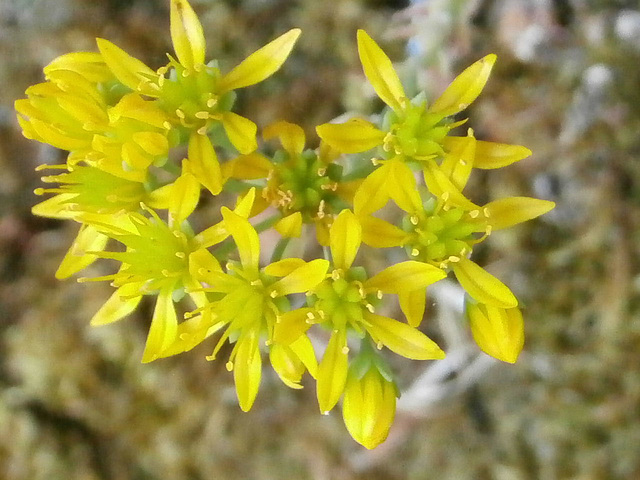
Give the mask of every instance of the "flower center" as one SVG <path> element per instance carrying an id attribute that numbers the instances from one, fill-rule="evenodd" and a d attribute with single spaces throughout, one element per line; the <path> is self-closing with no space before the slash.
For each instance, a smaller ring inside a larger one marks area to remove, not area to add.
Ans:
<path id="1" fill-rule="evenodd" d="M 218 81 L 221 77 L 218 67 L 213 62 L 209 65 L 199 65 L 192 70 L 186 69 L 178 63 L 171 62 L 168 66 L 163 67 L 158 70 L 158 86 L 160 90 L 159 99 L 163 109 L 174 116 L 174 122 L 184 127 L 197 129 L 199 134 L 206 134 L 212 124 L 221 120 L 222 113 L 230 110 L 235 99 L 235 95 L 232 91 L 221 95 L 216 94 Z"/>
<path id="2" fill-rule="evenodd" d="M 361 325 L 364 321 L 364 310 L 373 313 L 382 296 L 381 292 L 373 293 L 366 293 L 363 284 L 363 280 L 366 275 L 362 269 L 355 267 L 346 272 L 339 270 L 334 270 L 331 276 L 314 289 L 310 302 L 317 311 L 319 318 L 318 323 L 325 321 L 331 322 L 332 328 L 341 330 L 349 326 L 364 336 L 364 330 Z"/>
<path id="3" fill-rule="evenodd" d="M 485 211 L 479 210 L 467 211 L 457 207 L 448 208 L 444 205 L 431 211 L 427 208 L 422 216 L 414 215 L 406 217 L 403 221 L 403 229 L 411 234 L 410 239 L 406 246 L 410 254 L 414 259 L 436 265 L 441 268 L 445 268 L 451 262 L 457 262 L 472 251 L 473 245 L 482 241 L 489 235 L 491 230 L 487 222 L 487 215 Z"/>
<path id="4" fill-rule="evenodd" d="M 400 117 L 393 111 L 388 114 L 384 122 L 389 124 L 388 133 L 384 138 L 383 149 L 391 156 L 401 155 L 416 160 L 424 160 L 443 155 L 442 143 L 451 128 L 443 122 L 443 116 L 428 112 L 425 103 L 415 105 L 407 101 Z"/>
<path id="5" fill-rule="evenodd" d="M 264 198 L 286 215 L 298 211 L 302 213 L 304 222 L 309 222 L 314 218 L 323 218 L 326 214 L 330 214 L 339 206 L 340 200 L 336 192 L 342 176 L 342 167 L 336 164 L 327 164 L 321 161 L 313 150 L 307 150 L 301 154 L 293 156 L 283 151 L 278 151 L 274 157 L 275 167 L 262 194 Z"/>

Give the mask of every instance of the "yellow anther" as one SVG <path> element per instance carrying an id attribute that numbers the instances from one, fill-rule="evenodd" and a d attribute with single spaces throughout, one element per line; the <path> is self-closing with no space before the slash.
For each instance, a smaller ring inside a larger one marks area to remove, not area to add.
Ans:
<path id="1" fill-rule="evenodd" d="M 322 310 L 318 310 L 317 312 L 319 316 L 321 319 L 325 319 L 326 317 L 326 315 L 324 311 Z"/>
<path id="2" fill-rule="evenodd" d="M 461 260 L 460 257 L 454 256 L 450 256 L 448 259 L 450 262 L 455 263 L 460 261 Z"/>
<path id="3" fill-rule="evenodd" d="M 278 295 L 277 289 L 276 291 L 275 289 L 270 292 L 270 297 L 272 298 L 276 298 Z"/>
<path id="4" fill-rule="evenodd" d="M 177 258 L 184 259 L 186 258 L 186 256 L 185 252 L 175 252 L 175 255 Z"/>
<path id="5" fill-rule="evenodd" d="M 209 112 L 204 111 L 200 111 L 195 113 L 195 117 L 200 119 L 204 119 L 205 120 L 209 118 Z"/>
<path id="6" fill-rule="evenodd" d="M 476 218 L 479 216 L 480 212 L 479 210 L 473 210 L 469 212 L 469 215 L 470 217 L 475 219 Z"/>
<path id="7" fill-rule="evenodd" d="M 218 101 L 217 98 L 211 98 L 207 100 L 206 104 L 208 108 L 212 108 L 216 105 Z"/>
<path id="8" fill-rule="evenodd" d="M 229 361 L 228 361 L 225 366 L 227 370 L 227 371 L 231 372 L 233 369 L 233 362 Z"/>
<path id="9" fill-rule="evenodd" d="M 370 313 L 374 313 L 375 311 L 375 309 L 373 305 L 369 303 L 367 303 L 366 306 L 365 306 Z"/>
<path id="10" fill-rule="evenodd" d="M 176 111 L 175 112 L 177 117 L 181 119 L 185 119 L 186 117 L 184 113 L 181 109 L 176 109 Z"/>
<path id="11" fill-rule="evenodd" d="M 483 209 L 483 213 L 486 218 L 489 218 L 490 216 L 490 210 L 486 207 Z"/>
<path id="12" fill-rule="evenodd" d="M 448 191 L 446 192 L 445 192 L 441 195 L 441 199 L 445 202 L 449 200 L 450 194 Z"/>
<path id="13" fill-rule="evenodd" d="M 161 272 L 162 275 L 166 277 L 169 277 L 170 275 L 170 271 L 166 269 L 162 269 Z"/>
<path id="14" fill-rule="evenodd" d="M 410 221 L 414 226 L 418 225 L 419 221 L 419 219 L 416 215 L 410 217 Z"/>
<path id="15" fill-rule="evenodd" d="M 341 350 L 342 353 L 346 355 L 349 351 L 349 347 L 348 346 L 344 346 Z"/>
<path id="16" fill-rule="evenodd" d="M 208 129 L 206 125 L 202 127 L 201 126 L 198 130 L 197 128 L 197 133 L 200 135 L 206 135 Z"/>
<path id="17" fill-rule="evenodd" d="M 326 173 L 326 167 L 322 167 L 317 170 L 317 175 L 320 176 L 324 176 Z"/>
<path id="18" fill-rule="evenodd" d="M 383 292 L 381 290 L 377 290 L 376 295 L 376 296 L 378 299 L 382 299 L 383 297 Z"/>
<path id="19" fill-rule="evenodd" d="M 164 123 L 163 121 L 163 126 L 166 130 L 170 130 L 172 127 L 170 122 L 169 121 L 165 121 Z"/>
<path id="20" fill-rule="evenodd" d="M 309 320 L 313 320 L 315 319 L 315 315 L 311 312 L 308 312 L 306 315 L 307 319 Z"/>
<path id="21" fill-rule="evenodd" d="M 380 350 L 384 347 L 383 346 L 382 342 L 378 342 L 376 345 L 377 349 Z"/>
<path id="22" fill-rule="evenodd" d="M 415 257 L 416 256 L 418 256 L 420 252 L 419 251 L 418 249 L 414 248 L 411 251 L 411 255 Z"/>

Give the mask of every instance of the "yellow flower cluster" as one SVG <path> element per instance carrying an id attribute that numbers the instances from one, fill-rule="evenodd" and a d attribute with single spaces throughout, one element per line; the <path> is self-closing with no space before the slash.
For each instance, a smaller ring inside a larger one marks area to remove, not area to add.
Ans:
<path id="1" fill-rule="evenodd" d="M 271 156 L 258 152 L 257 125 L 232 111 L 237 90 L 260 82 L 277 72 L 289 55 L 301 31 L 294 28 L 255 52 L 228 73 L 221 72 L 216 61 L 205 62 L 204 31 L 188 0 L 171 0 L 171 35 L 176 57 L 155 71 L 107 40 L 97 39 L 98 53 L 81 52 L 63 55 L 43 69 L 47 80 L 26 90 L 27 98 L 15 102 L 24 136 L 70 152 L 64 164 L 39 166 L 59 172 L 41 179 L 53 187 L 36 189 L 36 194 L 55 194 L 32 208 L 35 215 L 76 221 L 81 229 L 55 275 L 60 279 L 74 275 L 98 259 L 111 259 L 121 265 L 114 274 L 79 281 L 109 281 L 116 290 L 90 321 L 94 326 L 114 322 L 133 312 L 145 294 L 157 298 L 142 361 L 148 362 L 192 349 L 212 335 L 219 336 L 209 360 L 213 360 L 226 342 L 233 345 L 226 367 L 233 372 L 240 408 L 251 409 L 261 382 L 263 351 L 285 385 L 299 389 L 305 372 L 316 379 L 319 411 L 326 414 L 343 398 L 343 418 L 352 437 L 371 449 L 385 440 L 394 417 L 398 391 L 382 348 L 411 360 L 444 359 L 444 352 L 420 330 L 427 287 L 453 273 L 468 295 L 467 314 L 473 336 L 482 350 L 500 360 L 515 362 L 523 345 L 523 323 L 517 299 L 504 284 L 469 259 L 474 246 L 495 231 L 537 217 L 553 208 L 553 202 L 523 197 L 505 198 L 478 207 L 462 193 L 473 168 L 491 169 L 505 166 L 529 156 L 527 148 L 476 140 L 471 129 L 462 138 L 448 133 L 465 122 L 451 119 L 480 95 L 495 61 L 495 55 L 486 56 L 462 72 L 437 100 L 429 106 L 422 96 L 408 99 L 388 57 L 364 31 L 358 31 L 358 48 L 365 75 L 387 107 L 379 126 L 363 118 L 317 126 L 320 146 L 309 150 L 302 127 L 281 120 L 262 129 L 263 140 L 277 139 L 280 147 Z M 221 221 L 196 234 L 188 219 L 198 207 L 203 188 L 213 197 L 225 190 L 239 195 L 233 209 L 221 206 Z M 406 260 L 372 273 L 355 260 L 362 242 L 374 248 L 405 247 Z M 288 239 L 302 236 L 304 224 L 314 230 L 327 258 L 282 258 Z M 261 263 L 260 231 L 273 227 L 282 237 L 267 266 Z M 406 322 L 379 314 L 389 295 L 396 295 Z M 375 216 L 390 200 L 405 214 L 394 224 Z M 179 146 L 186 146 L 187 157 L 178 164 L 169 155 Z M 345 161 L 350 154 L 370 152 L 371 162 Z M 274 214 L 260 224 L 249 220 L 269 209 Z"/>

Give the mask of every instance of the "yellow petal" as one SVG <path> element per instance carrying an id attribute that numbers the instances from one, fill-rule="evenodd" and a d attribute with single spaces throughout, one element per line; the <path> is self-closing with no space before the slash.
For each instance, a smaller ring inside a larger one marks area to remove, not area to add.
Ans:
<path id="1" fill-rule="evenodd" d="M 555 207 L 555 203 L 551 201 L 527 197 L 511 197 L 501 199 L 491 202 L 485 206 L 484 210 L 488 212 L 489 216 L 488 221 L 494 231 L 510 227 L 537 217 L 550 211 Z"/>
<path id="2" fill-rule="evenodd" d="M 273 167 L 272 163 L 262 154 L 255 152 L 247 155 L 241 155 L 233 159 L 222 164 L 221 168 L 224 179 L 232 178 L 250 180 L 264 178 L 268 176 Z"/>
<path id="3" fill-rule="evenodd" d="M 248 119 L 232 112 L 225 112 L 222 119 L 222 123 L 226 134 L 233 146 L 242 154 L 249 154 L 256 150 L 257 144 L 256 136 L 257 130 L 255 123 Z"/>
<path id="4" fill-rule="evenodd" d="M 345 209 L 338 215 L 330 229 L 330 247 L 335 268 L 347 270 L 352 265 L 361 243 L 361 227 L 355 215 L 349 210 Z"/>
<path id="5" fill-rule="evenodd" d="M 254 402 L 258 392 L 261 379 L 261 374 L 262 364 L 260 352 L 258 346 L 258 340 L 256 331 L 252 331 L 246 335 L 242 335 L 238 341 L 237 352 L 234 361 L 233 369 L 237 395 L 240 407 L 245 412 L 250 410 Z"/>
<path id="6" fill-rule="evenodd" d="M 424 171 L 423 169 L 425 182 L 431 194 L 446 200 L 448 204 L 460 207 L 467 210 L 477 210 L 479 207 L 466 198 L 461 192 L 433 161 L 423 162 Z"/>
<path id="7" fill-rule="evenodd" d="M 321 413 L 326 414 L 335 406 L 343 393 L 346 381 L 348 369 L 348 350 L 346 347 L 346 335 L 344 331 L 334 331 L 330 339 L 321 361 L 318 366 L 317 383 L 317 395 L 319 406 Z"/>
<path id="8" fill-rule="evenodd" d="M 156 156 L 163 156 L 168 153 L 169 145 L 167 137 L 157 132 L 141 131 L 132 134 L 132 140 L 146 152 L 151 155 Z"/>
<path id="9" fill-rule="evenodd" d="M 96 38 L 97 44 L 104 61 L 115 76 L 120 82 L 135 91 L 152 96 L 157 96 L 157 91 L 149 87 L 149 79 L 155 79 L 158 75 L 141 61 L 131 56 L 122 49 L 107 40 L 100 38 Z"/>
<path id="10" fill-rule="evenodd" d="M 223 272 L 218 261 L 209 251 L 203 248 L 200 248 L 189 254 L 188 263 L 189 261 L 189 274 L 195 279 L 201 281 L 207 281 L 208 275 L 214 272 Z"/>
<path id="11" fill-rule="evenodd" d="M 289 345 L 292 350 L 302 362 L 311 376 L 315 379 L 317 375 L 318 363 L 315 355 L 315 351 L 313 345 L 310 340 L 306 335 L 303 335 Z"/>
<path id="12" fill-rule="evenodd" d="M 260 244 L 258 235 L 255 230 L 247 220 L 233 212 L 226 207 L 222 207 L 221 211 L 223 216 L 226 228 L 233 237 L 237 246 L 243 268 L 252 272 L 257 273 L 259 263 L 260 249 Z"/>
<path id="13" fill-rule="evenodd" d="M 361 118 L 353 118 L 342 124 L 325 123 L 316 127 L 316 131 L 319 137 L 330 146 L 342 153 L 357 153 L 366 151 L 382 144 L 386 134 L 377 128 L 373 123 Z"/>
<path id="14" fill-rule="evenodd" d="M 51 218 L 66 219 L 71 219 L 77 216 L 78 213 L 69 208 L 69 204 L 74 202 L 72 200 L 78 195 L 74 194 L 59 194 L 33 206 L 31 211 L 33 215 Z"/>
<path id="15" fill-rule="evenodd" d="M 444 116 L 452 115 L 463 110 L 477 98 L 485 86 L 497 57 L 495 54 L 489 54 L 473 64 L 466 69 L 459 75 L 453 81 L 429 109 L 431 112 L 438 113 Z"/>
<path id="16" fill-rule="evenodd" d="M 301 32 L 301 29 L 292 29 L 274 40 L 252 54 L 221 79 L 219 86 L 219 92 L 222 93 L 252 85 L 262 81 L 275 73 L 282 65 L 289 55 Z"/>
<path id="17" fill-rule="evenodd" d="M 407 238 L 407 233 L 401 229 L 381 219 L 367 215 L 358 218 L 362 227 L 362 239 L 365 244 L 375 248 L 387 248 L 401 246 L 404 244 Z"/>
<path id="18" fill-rule="evenodd" d="M 390 175 L 391 162 L 388 162 L 379 167 L 366 177 L 357 190 L 354 196 L 354 211 L 359 216 L 368 215 L 380 209 L 385 206 L 389 198 L 388 187 L 388 179 Z"/>
<path id="19" fill-rule="evenodd" d="M 297 293 L 304 293 L 314 288 L 326 278 L 327 271 L 329 267 L 329 262 L 324 259 L 315 259 L 299 267 L 270 286 L 281 296 Z"/>
<path id="20" fill-rule="evenodd" d="M 92 264 L 98 257 L 93 254 L 87 254 L 86 251 L 102 251 L 105 247 L 108 240 L 108 237 L 98 232 L 94 227 L 87 225 L 83 225 L 63 259 L 55 274 L 56 278 L 61 279 L 67 278 L 72 275 Z"/>
<path id="21" fill-rule="evenodd" d="M 509 363 L 515 363 L 524 345 L 524 327 L 522 315 L 518 308 L 504 309 L 487 305 L 471 303 L 467 307 L 467 313 L 474 339 L 480 348 L 490 356 Z"/>
<path id="22" fill-rule="evenodd" d="M 132 289 L 132 284 L 128 284 L 115 291 L 92 318 L 90 322 L 92 326 L 97 326 L 112 323 L 121 319 L 134 311 L 142 298 L 142 295 L 136 295 L 137 292 Z"/>
<path id="23" fill-rule="evenodd" d="M 213 146 L 208 136 L 204 135 L 200 135 L 194 132 L 190 136 L 188 146 L 188 160 L 186 164 L 189 171 L 195 176 L 198 181 L 214 195 L 218 195 L 222 191 L 223 183 L 221 169 L 218 159 Z"/>
<path id="24" fill-rule="evenodd" d="M 299 383 L 306 369 L 304 365 L 290 347 L 282 345 L 276 344 L 270 348 L 269 354 L 270 362 L 273 368 L 284 383 L 291 388 L 296 389 L 304 388 Z"/>
<path id="25" fill-rule="evenodd" d="M 263 136 L 265 140 L 269 140 L 273 138 L 278 137 L 283 147 L 290 155 L 295 156 L 300 154 L 303 152 L 306 141 L 304 131 L 301 127 L 295 124 L 284 121 L 278 121 L 266 127 L 263 132 Z"/>
<path id="26" fill-rule="evenodd" d="M 115 106 L 109 109 L 108 113 L 111 124 L 116 124 L 121 117 L 137 120 L 151 126 L 162 129 L 165 129 L 168 118 L 164 112 L 159 108 L 156 101 L 150 101 L 144 100 L 138 93 L 132 93 L 123 96 Z"/>
<path id="27" fill-rule="evenodd" d="M 30 118 L 29 122 L 38 136 L 37 140 L 51 145 L 57 148 L 70 151 L 75 150 L 81 150 L 89 145 L 86 138 L 74 138 L 73 135 L 66 132 L 55 126 L 46 123 L 34 118 Z"/>
<path id="28" fill-rule="evenodd" d="M 271 276 L 282 277 L 288 275 L 298 268 L 306 264 L 306 262 L 300 258 L 292 258 L 288 258 L 272 263 L 263 268 L 264 273 Z"/>
<path id="29" fill-rule="evenodd" d="M 181 176 L 174 182 L 169 200 L 169 216 L 171 225 L 180 225 L 194 211 L 198 204 L 200 196 L 200 184 L 196 178 L 189 172 L 183 172 Z"/>
<path id="30" fill-rule="evenodd" d="M 365 281 L 363 286 L 368 290 L 380 290 L 385 293 L 390 293 L 397 294 L 418 289 L 422 289 L 446 277 L 446 273 L 443 270 L 432 265 L 416 261 L 405 261 L 386 268 L 379 273 Z"/>
<path id="31" fill-rule="evenodd" d="M 360 380 L 351 374 L 348 379 L 345 389 L 342 412 L 345 425 L 351 436 L 359 443 L 369 449 L 373 449 L 386 439 L 395 415 L 396 403 L 395 386 L 383 378 L 376 369 L 372 367 Z"/>
<path id="32" fill-rule="evenodd" d="M 370 313 L 366 313 L 365 319 L 369 324 L 366 329 L 369 333 L 380 346 L 384 345 L 393 352 L 410 359 L 419 360 L 442 359 L 446 356 L 439 346 L 420 331 L 404 323 L 394 320 L 390 318 Z"/>
<path id="33" fill-rule="evenodd" d="M 518 304 L 517 299 L 506 285 L 475 263 L 463 257 L 459 262 L 452 264 L 455 275 L 461 285 L 469 295 L 478 302 L 503 308 L 515 308 Z"/>
<path id="34" fill-rule="evenodd" d="M 468 137 L 446 137 L 445 140 L 455 138 L 456 142 L 449 142 L 449 148 L 441 165 L 441 169 L 445 176 L 449 178 L 455 187 L 461 192 L 466 185 L 472 169 L 475 165 L 476 144 L 477 142 L 472 133 L 470 128 Z"/>
<path id="35" fill-rule="evenodd" d="M 302 217 L 301 212 L 298 211 L 279 220 L 273 227 L 279 232 L 281 236 L 288 238 L 293 238 L 291 237 L 300 238 L 302 231 Z"/>
<path id="36" fill-rule="evenodd" d="M 170 346 L 177 336 L 177 317 L 172 297 L 172 291 L 166 290 L 159 293 L 144 351 L 143 353 L 142 362 L 147 363 L 159 358 L 163 350 Z"/>
<path id="37" fill-rule="evenodd" d="M 73 52 L 59 56 L 49 63 L 43 70 L 47 78 L 55 77 L 58 79 L 57 73 L 69 71 L 78 74 L 86 80 L 94 84 L 113 80 L 113 75 L 105 63 L 103 56 L 99 53 L 95 52 Z"/>
<path id="38" fill-rule="evenodd" d="M 391 176 L 388 180 L 389 183 L 387 189 L 389 195 L 400 208 L 409 213 L 419 212 L 423 210 L 422 201 L 416 185 L 416 181 L 413 173 L 406 163 L 397 161 L 389 162 L 391 166 Z"/>
<path id="39" fill-rule="evenodd" d="M 315 310 L 306 307 L 283 313 L 279 316 L 274 327 L 273 341 L 280 344 L 289 345 L 297 340 L 310 328 L 311 323 L 307 322 L 308 315 Z"/>
<path id="40" fill-rule="evenodd" d="M 523 146 L 481 141 L 477 141 L 474 163 L 474 168 L 487 169 L 494 169 L 503 167 L 524 159 L 531 155 L 532 151 Z M 447 144 L 447 139 L 445 139 L 445 147 Z"/>
<path id="41" fill-rule="evenodd" d="M 270 348 L 269 355 L 271 365 L 285 385 L 294 389 L 299 389 L 304 388 L 299 383 L 303 374 L 306 370 L 303 364 L 289 347 L 283 345 L 275 344 Z"/>
<path id="42" fill-rule="evenodd" d="M 400 112 L 402 109 L 401 103 L 405 95 L 402 85 L 394 69 L 391 61 L 383 51 L 369 35 L 363 30 L 358 30 L 357 34 L 358 50 L 361 62 L 366 76 L 380 98 L 396 112 Z"/>
<path id="43" fill-rule="evenodd" d="M 190 70 L 196 65 L 200 65 L 204 63 L 205 57 L 205 40 L 202 26 L 197 16 L 187 0 L 171 0 L 170 21 L 170 29 L 172 41 L 176 54 L 181 64 L 185 67 Z"/>
<path id="44" fill-rule="evenodd" d="M 426 304 L 426 297 L 424 289 L 420 289 L 416 290 L 409 290 L 398 293 L 400 307 L 407 319 L 408 324 L 414 328 L 418 328 L 423 320 Z"/>

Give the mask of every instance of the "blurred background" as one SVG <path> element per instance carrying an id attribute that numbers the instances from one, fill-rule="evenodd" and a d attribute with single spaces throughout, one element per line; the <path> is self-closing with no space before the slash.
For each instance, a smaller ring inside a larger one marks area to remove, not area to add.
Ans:
<path id="1" fill-rule="evenodd" d="M 92 329 L 87 322 L 112 291 L 108 285 L 55 281 L 54 273 L 77 230 L 77 225 L 33 217 L 29 210 L 39 199 L 31 192 L 41 183 L 33 168 L 40 163 L 61 163 L 64 153 L 21 137 L 12 106 L 29 85 L 43 81 L 42 68 L 59 54 L 82 50 L 96 51 L 95 36 L 107 38 L 155 68 L 165 63 L 170 44 L 168 0 L 0 0 L 0 398 L 0 478 L 8 480 L 71 479 L 93 480 L 308 479 L 586 480 L 640 478 L 640 274 L 637 245 L 640 238 L 640 13 L 638 1 L 626 0 L 191 0 L 205 28 L 209 58 L 219 58 L 226 70 L 285 30 L 299 26 L 304 33 L 283 69 L 263 84 L 241 91 L 236 109 L 262 127 L 278 118 L 300 123 L 315 147 L 315 126 L 346 112 L 376 113 L 382 106 L 365 80 L 356 54 L 355 29 L 366 28 L 395 62 L 409 94 L 424 90 L 433 100 L 464 67 L 490 52 L 498 53 L 498 61 L 484 93 L 467 111 L 478 139 L 525 145 L 535 152 L 529 159 L 498 171 L 475 171 L 468 193 L 478 203 L 506 195 L 527 195 L 557 201 L 557 209 L 540 219 L 492 236 L 474 258 L 509 284 L 521 300 L 526 324 L 526 348 L 515 366 L 495 361 L 477 350 L 460 313 L 461 294 L 454 283 L 444 282 L 432 289 L 425 329 L 450 354 L 445 362 L 394 362 L 403 394 L 388 442 L 368 452 L 349 438 L 338 407 L 328 416 L 319 416 L 313 384 L 301 391 L 287 390 L 272 373 L 266 373 L 253 411 L 241 413 L 225 363 L 205 361 L 213 346 L 209 341 L 187 354 L 144 365 L 140 363 L 153 302 L 146 302 L 137 314 L 117 324 Z"/>

